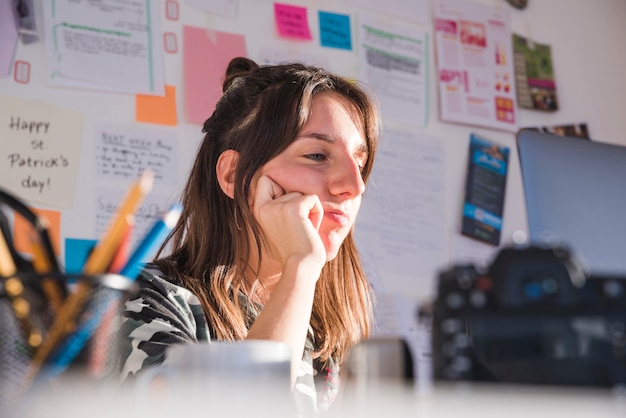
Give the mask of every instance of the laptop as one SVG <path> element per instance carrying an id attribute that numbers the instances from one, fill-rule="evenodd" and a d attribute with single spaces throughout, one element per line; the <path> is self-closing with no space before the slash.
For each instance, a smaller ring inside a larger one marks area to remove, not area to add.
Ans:
<path id="1" fill-rule="evenodd" d="M 517 135 L 517 144 L 526 204 L 530 242 L 537 244 L 563 244 L 569 247 L 586 268 L 589 276 L 626 278 L 626 147 L 574 137 L 561 136 L 523 128 Z"/>

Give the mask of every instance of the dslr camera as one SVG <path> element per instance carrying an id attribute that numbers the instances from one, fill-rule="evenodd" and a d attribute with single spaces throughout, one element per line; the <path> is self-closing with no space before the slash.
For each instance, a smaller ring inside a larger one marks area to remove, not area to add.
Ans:
<path id="1" fill-rule="evenodd" d="M 626 384 L 626 277 L 589 277 L 569 249 L 561 246 L 553 247 L 504 247 L 487 267 L 481 268 L 471 265 L 456 265 L 439 273 L 436 295 L 432 309 L 432 338 L 433 372 L 435 380 L 501 382 L 528 384 L 609 387 Z"/>

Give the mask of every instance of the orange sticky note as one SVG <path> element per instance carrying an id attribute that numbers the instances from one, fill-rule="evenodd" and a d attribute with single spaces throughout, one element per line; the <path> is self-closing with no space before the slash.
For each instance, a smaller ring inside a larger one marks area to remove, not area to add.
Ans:
<path id="1" fill-rule="evenodd" d="M 304 40 L 311 40 L 312 38 L 309 27 L 306 7 L 295 6 L 286 4 L 274 3 L 275 19 L 278 31 L 281 36 L 286 37 Z"/>
<path id="2" fill-rule="evenodd" d="M 14 217 L 13 235 L 14 245 L 17 251 L 26 254 L 31 254 L 33 253 L 31 249 L 32 243 L 27 231 L 29 230 L 33 230 L 33 228 L 23 217 L 16 213 L 15 212 Z M 48 231 L 52 245 L 57 256 L 59 255 L 60 243 L 60 224 L 61 216 L 60 211 L 47 210 L 34 208 L 30 207 L 32 211 L 46 219 L 48 222 Z"/>
<path id="3" fill-rule="evenodd" d="M 171 86 L 165 85 L 165 96 L 142 95 L 140 94 L 136 95 L 136 121 L 172 126 L 177 125 L 176 98 L 176 90 L 175 86 Z"/>

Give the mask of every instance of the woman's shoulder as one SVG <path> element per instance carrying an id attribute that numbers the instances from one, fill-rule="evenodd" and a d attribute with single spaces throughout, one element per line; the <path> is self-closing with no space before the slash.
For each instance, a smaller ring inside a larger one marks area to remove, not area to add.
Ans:
<path id="1" fill-rule="evenodd" d="M 191 291 L 183 287 L 164 275 L 160 269 L 153 265 L 146 265 L 136 280 L 136 286 L 127 299 L 125 305 L 125 316 L 146 322 L 153 320 L 165 321 L 172 325 L 176 325 L 180 328 L 186 328 L 194 334 L 197 339 L 208 339 L 208 335 L 204 335 L 206 327 L 206 319 L 199 300 Z"/>
<path id="2" fill-rule="evenodd" d="M 150 294 L 154 297 L 161 297 L 185 305 L 200 306 L 199 300 L 191 291 L 177 283 L 173 278 L 167 276 L 156 266 L 152 264 L 147 264 L 136 279 L 136 295 Z"/>

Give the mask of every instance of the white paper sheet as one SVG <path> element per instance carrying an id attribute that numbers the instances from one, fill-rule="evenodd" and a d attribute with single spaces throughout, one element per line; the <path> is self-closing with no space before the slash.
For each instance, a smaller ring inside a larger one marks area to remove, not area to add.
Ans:
<path id="1" fill-rule="evenodd" d="M 53 2 L 44 1 L 44 15 L 46 47 L 48 58 L 48 80 L 51 85 L 68 86 L 137 94 L 164 95 L 164 77 L 160 28 L 158 10 L 155 3 L 148 0 L 141 1 L 123 0 L 102 0 L 97 2 L 83 1 L 57 0 Z"/>
<path id="2" fill-rule="evenodd" d="M 359 22 L 359 40 L 358 45 L 359 79 L 365 82 L 375 90 L 380 103 L 382 115 L 384 119 L 422 127 L 426 125 L 428 106 L 427 100 L 428 70 L 428 37 L 426 32 L 417 28 L 382 25 L 373 17 L 365 15 L 360 15 Z"/>
<path id="3" fill-rule="evenodd" d="M 402 293 L 415 296 L 424 296 L 431 289 L 436 272 L 444 265 L 447 259 L 447 250 L 445 236 L 445 142 L 416 132 L 386 129 L 383 133 L 374 168 L 355 227 L 356 242 L 375 289 L 381 293 Z"/>

